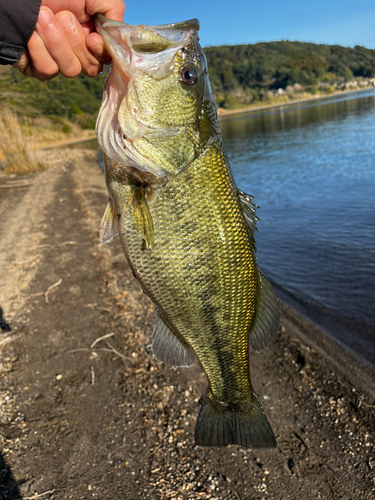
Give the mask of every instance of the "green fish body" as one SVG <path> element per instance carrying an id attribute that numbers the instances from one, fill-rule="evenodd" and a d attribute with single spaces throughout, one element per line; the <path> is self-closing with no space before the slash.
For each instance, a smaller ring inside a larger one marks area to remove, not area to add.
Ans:
<path id="1" fill-rule="evenodd" d="M 198 42 L 197 32 L 199 25 L 196 19 L 183 23 L 153 27 L 133 26 L 108 20 L 98 15 L 97 26 L 114 61 L 106 86 L 104 97 L 97 124 L 97 135 L 104 154 L 106 179 L 110 199 L 102 223 L 102 241 L 109 241 L 114 234 L 119 234 L 124 252 L 135 277 L 159 310 L 152 337 L 152 349 L 155 357 L 171 366 L 190 367 L 197 358 L 208 377 L 209 391 L 203 402 L 197 422 L 195 437 L 197 445 L 222 447 L 233 443 L 245 448 L 270 448 L 276 446 L 274 435 L 251 384 L 249 361 L 249 346 L 258 352 L 271 342 L 278 328 L 279 310 L 276 296 L 270 284 L 259 270 L 256 262 L 254 232 L 257 219 L 251 197 L 237 189 L 224 150 L 214 102 L 208 80 L 206 62 Z"/>

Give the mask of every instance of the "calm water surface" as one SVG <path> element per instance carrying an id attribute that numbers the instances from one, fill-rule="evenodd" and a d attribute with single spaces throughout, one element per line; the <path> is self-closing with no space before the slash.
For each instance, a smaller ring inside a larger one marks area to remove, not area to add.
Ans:
<path id="1" fill-rule="evenodd" d="M 238 187 L 255 197 L 255 203 L 260 206 L 257 240 L 259 266 L 277 287 L 280 297 L 311 319 L 375 368 L 375 117 L 375 89 L 277 110 L 229 117 L 221 122 L 225 144 Z"/>

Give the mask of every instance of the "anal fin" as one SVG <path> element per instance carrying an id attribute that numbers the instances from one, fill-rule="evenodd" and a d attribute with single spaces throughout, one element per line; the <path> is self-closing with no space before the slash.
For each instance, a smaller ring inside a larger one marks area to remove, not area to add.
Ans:
<path id="1" fill-rule="evenodd" d="M 249 342 L 252 348 L 257 352 L 259 352 L 269 345 L 278 331 L 280 320 L 280 310 L 277 296 L 272 286 L 266 277 L 259 271 L 260 285 L 260 291 L 258 301 L 256 314 L 253 325 L 249 334 Z"/>
<path id="2" fill-rule="evenodd" d="M 195 355 L 192 349 L 180 341 L 167 325 L 159 313 L 155 321 L 151 341 L 152 339 L 152 349 L 154 357 L 158 360 L 172 367 L 191 367 L 195 361 Z"/>

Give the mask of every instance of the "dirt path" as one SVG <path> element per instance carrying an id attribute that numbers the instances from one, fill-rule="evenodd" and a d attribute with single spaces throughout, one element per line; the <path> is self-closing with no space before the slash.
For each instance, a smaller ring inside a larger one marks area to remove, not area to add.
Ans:
<path id="1" fill-rule="evenodd" d="M 283 331 L 264 353 L 251 356 L 252 379 L 277 437 L 277 450 L 250 452 L 233 447 L 215 450 L 194 447 L 194 429 L 201 396 L 205 393 L 206 380 L 198 366 L 188 370 L 171 369 L 154 360 L 150 353 L 150 339 L 154 314 L 150 301 L 144 296 L 127 267 L 118 240 L 105 245 L 99 243 L 98 232 L 101 216 L 107 200 L 103 176 L 95 160 L 95 153 L 72 150 L 47 153 L 51 167 L 44 172 L 24 179 L 28 186 L 0 189 L 0 305 L 13 331 L 0 333 L 0 429 L 3 451 L 0 461 L 0 500 L 33 499 L 74 500 L 94 498 L 101 500 L 152 499 L 225 499 L 229 500 L 278 499 L 369 499 L 375 496 L 374 403 L 372 398 L 332 371 L 325 358 L 297 338 L 296 327 L 288 315 L 283 318 Z M 0 175 L 0 187 L 10 179 Z"/>

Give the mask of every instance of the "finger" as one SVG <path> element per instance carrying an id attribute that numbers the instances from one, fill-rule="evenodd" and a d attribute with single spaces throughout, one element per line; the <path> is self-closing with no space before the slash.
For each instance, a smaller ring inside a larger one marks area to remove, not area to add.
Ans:
<path id="1" fill-rule="evenodd" d="M 55 17 L 52 11 L 47 7 L 41 7 L 36 26 L 36 31 L 42 39 L 47 50 L 56 63 L 62 75 L 71 78 L 77 76 L 81 71 L 82 67 L 80 62 L 71 48 L 64 30 Z"/>
<path id="2" fill-rule="evenodd" d="M 122 22 L 124 17 L 125 9 L 125 4 L 123 0 L 86 0 L 86 10 L 88 14 L 93 15 L 97 13 L 101 13 L 110 19 Z"/>
<path id="3" fill-rule="evenodd" d="M 34 31 L 27 45 L 29 60 L 27 65 L 24 69 L 24 74 L 27 76 L 32 76 L 42 81 L 50 80 L 59 73 L 59 69 L 54 59 L 52 58 L 40 36 Z"/>
<path id="4" fill-rule="evenodd" d="M 73 13 L 76 17 L 80 23 L 87 22 L 90 17 L 86 10 L 86 0 L 42 0 L 41 5 L 45 6 L 50 8 L 54 14 L 63 10 L 67 10 Z"/>
<path id="5" fill-rule="evenodd" d="M 29 55 L 27 50 L 24 50 L 21 55 L 19 59 L 16 63 L 12 64 L 13 67 L 19 70 L 22 74 L 26 74 L 27 69 L 30 63 L 31 63 Z M 28 75 L 26 76 L 30 76 L 32 75 Z"/>
<path id="6" fill-rule="evenodd" d="M 60 11 L 55 16 L 60 25 L 63 29 L 72 50 L 80 62 L 82 68 L 82 72 L 89 76 L 95 76 L 102 70 L 102 66 L 98 59 L 90 52 L 86 45 L 86 37 L 84 29 L 73 14 L 68 11 Z"/>
<path id="7" fill-rule="evenodd" d="M 99 61 L 104 64 L 111 64 L 111 58 L 105 47 L 102 37 L 97 33 L 92 33 L 87 36 L 86 40 L 86 44 L 88 48 L 96 58 Z"/>

